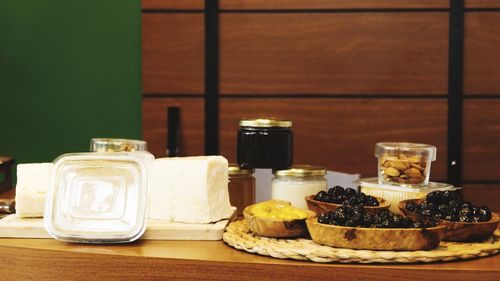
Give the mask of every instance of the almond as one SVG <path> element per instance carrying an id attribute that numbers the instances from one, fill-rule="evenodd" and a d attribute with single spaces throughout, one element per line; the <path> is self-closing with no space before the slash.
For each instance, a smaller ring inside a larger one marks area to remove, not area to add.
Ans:
<path id="1" fill-rule="evenodd" d="M 407 169 L 408 167 L 400 161 L 395 160 L 393 161 L 389 161 L 389 166 L 397 169 L 398 170 L 403 171 Z"/>
<path id="2" fill-rule="evenodd" d="M 421 162 L 423 160 L 422 157 L 418 156 L 414 155 L 416 156 L 412 156 L 408 157 L 408 161 L 411 161 L 409 162 L 415 164 Z"/>
<path id="3" fill-rule="evenodd" d="M 419 165 L 415 164 L 411 164 L 411 167 L 418 169 L 421 173 L 422 172 L 424 171 L 424 168 Z"/>
<path id="4" fill-rule="evenodd" d="M 400 175 L 400 173 L 397 169 L 392 167 L 389 167 L 384 169 L 384 174 L 388 175 L 389 176 L 396 177 Z"/>
<path id="5" fill-rule="evenodd" d="M 421 178 L 423 177 L 421 172 L 419 172 L 421 171 L 415 168 L 409 168 L 411 169 L 407 169 L 405 172 L 406 175 L 412 178 Z"/>

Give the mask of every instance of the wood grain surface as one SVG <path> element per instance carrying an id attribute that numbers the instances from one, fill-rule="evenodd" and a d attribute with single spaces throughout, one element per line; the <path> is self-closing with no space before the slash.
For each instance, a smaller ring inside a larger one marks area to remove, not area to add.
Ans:
<path id="1" fill-rule="evenodd" d="M 465 7 L 470 8 L 499 8 L 500 6 L 500 1 L 496 0 L 465 0 Z"/>
<path id="2" fill-rule="evenodd" d="M 416 264 L 399 265 L 395 264 L 364 265 L 358 264 L 320 264 L 276 259 L 242 252 L 229 247 L 219 241 L 140 241 L 136 243 L 123 245 L 90 245 L 62 243 L 54 240 L 36 239 L 0 239 L 0 250 L 3 256 L 9 259 L 0 266 L 0 274 L 9 280 L 189 280 L 261 280 L 329 280 L 334 276 L 336 280 L 422 280 L 422 275 L 427 280 L 472 280 L 491 281 L 500 279 L 500 255 L 478 259 L 446 263 Z"/>
<path id="3" fill-rule="evenodd" d="M 465 16 L 464 61 L 464 92 L 471 95 L 478 94 L 500 94 L 500 37 L 497 35 L 500 34 L 500 12 L 489 12 L 485 13 L 479 12 L 468 12 Z"/>
<path id="4" fill-rule="evenodd" d="M 306 1 L 302 0 L 220 0 L 220 5 L 221 9 L 361 9 L 394 8 L 448 8 L 449 4 L 448 0 L 407 0 L 403 1 L 399 0 L 310 0 Z"/>
<path id="5" fill-rule="evenodd" d="M 497 160 L 500 159 L 500 126 L 500 99 L 466 99 L 464 102 L 464 110 L 463 121 L 464 127 L 463 136 L 463 178 L 466 180 L 500 180 L 500 166 Z"/>
<path id="6" fill-rule="evenodd" d="M 180 151 L 182 156 L 200 155 L 204 155 L 204 102 L 203 98 L 145 98 L 144 97 L 142 105 L 143 118 L 142 119 L 142 125 L 143 139 L 148 142 L 148 150 L 157 157 L 165 157 L 167 145 L 167 112 L 166 108 L 170 106 L 176 106 L 180 107 L 181 133 L 181 144 Z"/>
<path id="7" fill-rule="evenodd" d="M 188 10 L 195 9 L 204 9 L 204 0 L 142 0 L 142 9 L 190 9 Z"/>
<path id="8" fill-rule="evenodd" d="M 294 132 L 294 164 L 309 164 L 323 166 L 329 169 L 349 173 L 361 173 L 363 177 L 376 176 L 376 168 L 377 162 L 374 156 L 374 148 L 376 143 L 382 141 L 404 141 L 429 143 L 437 146 L 437 161 L 432 163 L 431 180 L 442 180 L 446 178 L 446 151 L 447 101 L 443 99 L 303 99 L 280 98 L 242 99 L 222 98 L 220 104 L 220 152 L 232 162 L 236 161 L 236 138 L 239 119 L 243 117 L 272 116 L 290 119 L 293 121 L 292 131 Z"/>
<path id="9" fill-rule="evenodd" d="M 483 206 L 487 206 L 495 212 L 500 213 L 500 182 L 495 184 L 465 184 L 463 187 L 463 195 L 464 199 L 472 202 L 476 205 Z"/>
<path id="10" fill-rule="evenodd" d="M 398 13 L 284 14 L 220 14 L 220 88 L 222 94 L 245 93 L 261 94 L 270 93 L 286 94 L 307 93 L 323 94 L 328 93 L 353 94 L 447 94 L 448 40 L 448 15 L 444 13 Z"/>
<path id="11" fill-rule="evenodd" d="M 204 14 L 142 14 L 142 71 L 143 93 L 203 93 L 204 89 Z"/>

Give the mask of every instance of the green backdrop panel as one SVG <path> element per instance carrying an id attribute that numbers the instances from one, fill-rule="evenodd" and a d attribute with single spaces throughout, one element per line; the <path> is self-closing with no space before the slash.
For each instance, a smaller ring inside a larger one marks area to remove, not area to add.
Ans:
<path id="1" fill-rule="evenodd" d="M 140 71 L 141 67 L 140 0 L 22 0 L 1 0 L 0 5 L 0 154 L 14 156 L 18 163 L 51 161 L 61 154 L 69 152 L 88 151 L 90 138 L 95 137 L 110 137 L 141 138 L 141 98 Z"/>

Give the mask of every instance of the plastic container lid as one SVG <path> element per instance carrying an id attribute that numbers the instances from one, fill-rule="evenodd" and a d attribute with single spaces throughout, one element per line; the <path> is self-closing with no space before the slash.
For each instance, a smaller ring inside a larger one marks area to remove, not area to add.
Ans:
<path id="1" fill-rule="evenodd" d="M 54 165 L 52 183 L 48 191 L 44 219 L 45 228 L 50 235 L 56 239 L 69 242 L 92 243 L 117 243 L 130 242 L 139 238 L 144 232 L 146 228 L 146 211 L 148 176 L 148 167 L 154 157 L 146 152 L 134 152 L 132 153 L 79 153 L 62 155 L 54 161 Z"/>
<path id="2" fill-rule="evenodd" d="M 427 186 L 423 187 L 412 187 L 396 185 L 386 184 L 379 184 L 378 179 L 374 177 L 372 178 L 366 178 L 360 179 L 354 182 L 356 184 L 360 186 L 367 187 L 378 188 L 382 189 L 399 191 L 418 192 L 422 190 L 455 190 L 462 189 L 459 187 L 454 187 L 452 184 L 436 182 L 429 182 Z"/>
<path id="3" fill-rule="evenodd" d="M 375 156 L 378 157 L 382 156 L 384 154 L 393 155 L 397 155 L 400 153 L 404 153 L 410 155 L 415 155 L 424 156 L 426 159 L 426 161 L 436 161 L 436 147 L 431 145 L 425 144 L 414 143 L 398 142 L 378 142 L 375 147 Z"/>
<path id="4" fill-rule="evenodd" d="M 147 142 L 140 140 L 124 139 L 106 138 L 93 138 L 91 141 L 90 150 L 94 152 L 122 152 L 143 151 L 147 151 Z"/>

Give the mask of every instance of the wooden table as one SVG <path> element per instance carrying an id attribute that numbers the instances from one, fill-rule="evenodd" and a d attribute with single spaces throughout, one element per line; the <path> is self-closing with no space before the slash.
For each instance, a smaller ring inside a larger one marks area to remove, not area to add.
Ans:
<path id="1" fill-rule="evenodd" d="M 2 254 L 0 269 L 0 275 L 8 280 L 159 280 L 179 279 L 198 280 L 357 280 L 478 280 L 500 280 L 500 255 L 473 260 L 444 263 L 402 265 L 321 264 L 276 259 L 242 252 L 229 247 L 220 241 L 142 241 L 125 245 L 92 245 L 70 244 L 48 239 L 0 239 L 0 250 Z"/>
<path id="2" fill-rule="evenodd" d="M 202 280 L 364 280 L 478 280 L 482 281 L 493 280 L 500 281 L 500 255 L 473 260 L 442 263 L 420 264 L 378 264 L 372 265 L 350 264 L 322 264 L 270 258 L 239 251 L 226 245 L 221 241 L 139 241 L 135 243 L 122 245 L 90 245 L 65 243 L 50 239 L 0 239 L 0 276 L 5 280 L 169 280 L 173 279 Z"/>

